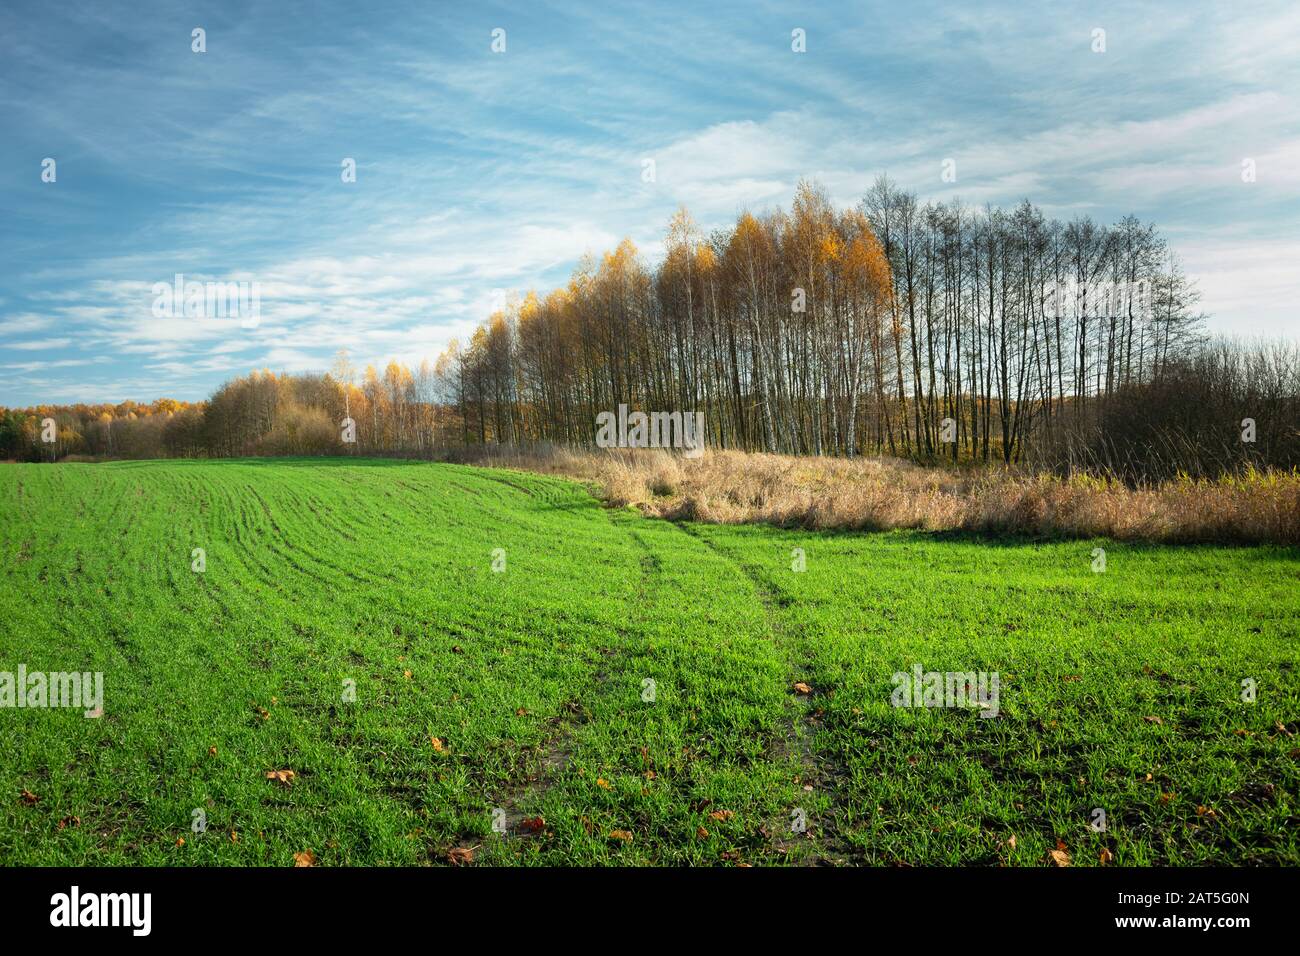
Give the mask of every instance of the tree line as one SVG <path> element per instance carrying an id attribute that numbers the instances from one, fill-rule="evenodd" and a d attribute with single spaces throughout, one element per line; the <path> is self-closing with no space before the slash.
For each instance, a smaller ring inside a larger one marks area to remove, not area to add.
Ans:
<path id="1" fill-rule="evenodd" d="M 1009 210 L 919 200 L 881 176 L 855 208 L 836 209 L 816 183 L 800 182 L 791 209 L 741 214 L 733 225 L 704 234 L 683 208 L 668 223 L 663 260 L 651 268 L 628 239 L 599 257 L 584 256 L 563 288 L 515 297 L 470 336 L 414 371 L 396 362 L 357 374 L 343 354 L 330 373 L 291 376 L 262 371 L 225 383 L 207 403 L 137 415 L 133 430 L 150 433 L 159 454 L 212 456 L 348 452 L 431 456 L 451 445 L 540 442 L 593 445 L 596 417 L 623 404 L 639 410 L 703 412 L 707 443 L 715 447 L 812 455 L 888 454 L 926 460 L 1023 462 L 1060 471 L 1086 467 L 1138 478 L 1179 472 L 1215 474 L 1249 462 L 1293 468 L 1300 463 L 1297 419 L 1300 367 L 1294 345 L 1282 342 L 1245 344 L 1208 340 L 1196 289 L 1156 227 L 1129 216 L 1107 226 L 1082 215 L 1067 222 L 1050 219 L 1027 201 Z M 64 447 L 90 454 L 136 454 L 119 425 L 117 450 L 82 416 Z M 344 441 L 342 420 L 350 420 L 355 442 Z M 0 415 L 0 455 L 7 434 Z"/>

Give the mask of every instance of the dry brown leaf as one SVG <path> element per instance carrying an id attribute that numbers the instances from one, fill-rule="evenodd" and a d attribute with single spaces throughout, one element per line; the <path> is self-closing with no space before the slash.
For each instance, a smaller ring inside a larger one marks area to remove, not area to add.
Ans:
<path id="1" fill-rule="evenodd" d="M 1099 864 L 1103 866 L 1113 861 L 1114 858 L 1112 853 L 1107 847 L 1102 847 L 1099 854 Z"/>
<path id="2" fill-rule="evenodd" d="M 448 851 L 447 858 L 449 863 L 457 866 L 466 865 L 473 862 L 474 855 L 472 848 L 461 848 L 457 847 Z"/>
<path id="3" fill-rule="evenodd" d="M 291 785 L 296 775 L 294 770 L 284 769 L 286 770 L 274 770 L 266 772 L 266 779 L 271 780 L 275 780 L 284 784 L 287 786 Z"/>
<path id="4" fill-rule="evenodd" d="M 1159 804 L 1168 804 L 1174 799 L 1175 795 L 1173 792 L 1160 793 L 1159 800 Z"/>
<path id="5" fill-rule="evenodd" d="M 1017 837 L 1013 834 L 1008 838 L 1007 843 L 1010 849 L 1015 849 L 1017 845 Z"/>
<path id="6" fill-rule="evenodd" d="M 211 746 L 208 751 L 209 755 L 215 756 L 218 752 L 217 747 Z"/>
<path id="7" fill-rule="evenodd" d="M 1163 725 L 1163 719 L 1158 716 L 1144 716 L 1143 719 L 1145 722 L 1152 723 L 1158 725 Z"/>
<path id="8" fill-rule="evenodd" d="M 1069 867 L 1071 864 L 1071 857 L 1063 841 L 1058 840 L 1057 847 L 1048 851 L 1051 859 L 1057 867 Z"/>
<path id="9" fill-rule="evenodd" d="M 406 680 L 410 680 L 412 677 L 412 671 L 408 669 L 404 671 L 404 676 Z"/>
<path id="10" fill-rule="evenodd" d="M 445 752 L 446 748 L 444 742 L 438 737 L 432 735 L 431 742 L 433 749 L 437 752 Z"/>
<path id="11" fill-rule="evenodd" d="M 58 826 L 59 829 L 64 829 L 70 827 L 76 827 L 80 825 L 80 818 L 77 816 L 66 816 L 59 821 Z"/>
<path id="12" fill-rule="evenodd" d="M 295 854 L 294 853 L 295 868 L 304 868 L 314 866 L 316 859 L 313 851 L 309 849 Z"/>
<path id="13" fill-rule="evenodd" d="M 730 819 L 734 816 L 734 812 L 729 810 L 717 810 L 709 813 L 710 818 L 717 821 L 725 821 Z"/>
<path id="14" fill-rule="evenodd" d="M 525 716 L 528 712 L 526 708 L 521 705 L 515 712 L 516 716 Z"/>
<path id="15" fill-rule="evenodd" d="M 520 821 L 519 826 L 522 831 L 530 833 L 537 833 L 542 831 L 545 827 L 545 822 L 543 816 L 538 816 L 525 818 Z"/>
<path id="16" fill-rule="evenodd" d="M 625 830 L 612 830 L 609 834 L 609 838 L 620 840 L 626 842 L 631 842 L 633 838 L 632 832 Z"/>
<path id="17" fill-rule="evenodd" d="M 35 805 L 40 799 L 39 797 L 28 790 L 25 789 L 21 791 L 21 800 L 28 805 Z"/>
<path id="18" fill-rule="evenodd" d="M 597 786 L 607 790 L 611 789 L 611 786 L 609 782 L 603 778 L 598 778 L 596 782 Z"/>
<path id="19" fill-rule="evenodd" d="M 701 825 L 697 827 L 696 835 L 699 839 L 707 839 L 710 834 L 707 828 Z"/>
<path id="20" fill-rule="evenodd" d="M 806 682 L 795 682 L 793 685 L 793 689 L 800 694 L 812 694 L 812 689 Z"/>
<path id="21" fill-rule="evenodd" d="M 178 847 L 182 847 L 185 845 L 185 841 L 183 837 L 178 837 L 175 845 Z"/>

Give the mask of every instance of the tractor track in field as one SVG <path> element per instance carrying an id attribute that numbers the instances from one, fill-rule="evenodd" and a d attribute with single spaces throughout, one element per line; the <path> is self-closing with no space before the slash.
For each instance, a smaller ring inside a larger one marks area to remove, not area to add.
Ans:
<path id="1" fill-rule="evenodd" d="M 515 839 L 527 839 L 531 835 L 520 825 L 527 817 L 526 807 L 535 807 L 539 800 L 557 785 L 559 777 L 568 766 L 575 747 L 575 738 L 591 718 L 591 711 L 585 702 L 600 696 L 611 678 L 606 668 L 609 662 L 625 654 L 631 641 L 635 639 L 634 616 L 616 629 L 620 640 L 617 646 L 597 649 L 606 659 L 597 666 L 577 693 L 562 703 L 557 714 L 546 720 L 553 725 L 549 733 L 532 749 L 533 753 L 523 777 L 498 793 L 492 806 L 505 811 L 506 833 Z M 643 553 L 638 560 L 640 572 L 635 593 L 628 603 L 633 609 L 643 607 L 652 575 L 658 572 L 659 561 L 645 542 L 629 529 L 628 534 Z M 468 845 L 462 838 L 456 845 Z"/>
<path id="2" fill-rule="evenodd" d="M 782 612 L 791 602 L 790 596 L 758 569 L 736 558 L 682 522 L 672 521 L 672 525 L 684 534 L 703 545 L 741 573 L 751 584 L 762 606 L 769 632 L 787 668 L 785 692 L 796 700 L 797 711 L 787 721 L 786 747 L 797 759 L 802 769 L 799 784 L 820 793 L 829 801 L 830 807 L 825 816 L 809 821 L 808 835 L 815 844 L 814 848 L 789 841 L 776 841 L 781 848 L 792 850 L 795 862 L 804 865 L 840 865 L 846 862 L 849 853 L 840 834 L 839 820 L 846 802 L 840 790 L 839 781 L 847 776 L 847 768 L 817 751 L 814 740 L 819 731 L 816 700 L 826 689 L 813 687 L 811 694 L 803 695 L 794 690 L 794 685 L 805 680 L 797 656 L 798 649 Z"/>

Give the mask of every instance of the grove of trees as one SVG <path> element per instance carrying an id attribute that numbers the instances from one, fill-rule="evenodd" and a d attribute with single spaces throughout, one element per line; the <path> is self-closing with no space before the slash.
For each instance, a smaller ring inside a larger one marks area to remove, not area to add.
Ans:
<path id="1" fill-rule="evenodd" d="M 343 354 L 329 374 L 293 375 L 258 372 L 225 383 L 207 402 L 47 409 L 59 420 L 60 453 L 34 440 L 42 409 L 0 412 L 0 456 L 37 458 L 70 453 L 113 456 L 368 453 L 432 456 L 453 444 L 546 442 L 591 446 L 597 414 L 624 404 L 643 410 L 703 411 L 708 445 L 811 455 L 887 454 L 928 460 L 1020 462 L 1057 470 L 1105 470 L 1129 478 L 1221 473 L 1248 462 L 1290 468 L 1300 465 L 1300 352 L 1287 342 L 1245 344 L 1207 340 L 1195 288 L 1154 226 L 1130 216 L 1108 226 L 1086 217 L 1051 221 L 1027 201 L 1010 210 L 921 202 L 882 176 L 854 209 L 835 209 L 817 184 L 800 183 L 791 209 L 740 215 L 733 226 L 704 235 L 681 208 L 668 225 L 663 260 L 650 268 L 627 239 L 599 258 L 583 258 L 564 287 L 515 299 L 437 359 L 412 370 L 397 362 L 356 373 Z M 340 440 L 343 419 L 355 422 L 355 444 Z M 1244 419 L 1252 420 L 1251 441 L 1242 441 Z"/>

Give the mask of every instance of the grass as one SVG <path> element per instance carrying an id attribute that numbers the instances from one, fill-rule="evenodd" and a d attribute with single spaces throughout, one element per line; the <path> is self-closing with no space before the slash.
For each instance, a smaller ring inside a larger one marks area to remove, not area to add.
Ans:
<path id="1" fill-rule="evenodd" d="M 897 459 L 874 457 L 843 458 L 760 454 L 708 449 L 691 462 L 665 450 L 633 449 L 583 450 L 542 443 L 523 447 L 478 445 L 455 451 L 461 463 L 509 467 L 576 478 L 592 483 L 605 501 L 617 505 L 631 504 L 650 516 L 724 524 L 764 522 L 784 527 L 814 529 L 959 531 L 1084 539 L 1102 536 L 1125 541 L 1300 545 L 1300 471 L 1246 469 L 1216 480 L 1187 478 L 1130 487 L 1112 478 L 1079 473 L 1067 479 L 999 465 L 925 466 Z"/>
<path id="2" fill-rule="evenodd" d="M 1172 546 L 1093 540 L 1047 542 L 913 531 L 867 533 L 665 521 L 601 504 L 574 481 L 498 468 L 339 459 L 0 466 L 0 671 L 103 671 L 106 711 L 0 709 L 0 861 L 7 864 L 294 865 L 296 853 L 318 865 L 443 863 L 454 848 L 472 849 L 474 864 L 721 864 L 1050 865 L 1054 862 L 1121 865 L 1300 864 L 1300 639 L 1300 551 L 1283 547 Z M 998 672 L 1000 716 L 984 720 L 971 710 L 891 707 L 892 675 L 920 663 L 926 670 Z M 1244 678 L 1257 681 L 1257 701 L 1240 700 Z M 191 571 L 192 549 L 206 550 L 206 571 Z M 1095 547 L 1106 549 L 1106 573 L 1092 572 Z M 504 810 L 507 834 L 492 832 L 493 809 Z M 1095 807 L 1106 811 L 1106 831 L 1090 829 Z M 194 810 L 205 812 L 207 832 L 191 831 Z M 794 548 L 804 549 L 806 571 L 793 572 Z M 266 779 L 273 770 L 294 770 L 291 783 Z M 796 810 L 808 820 L 806 832 L 791 832 Z"/>

